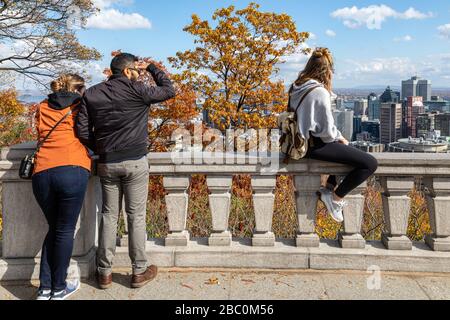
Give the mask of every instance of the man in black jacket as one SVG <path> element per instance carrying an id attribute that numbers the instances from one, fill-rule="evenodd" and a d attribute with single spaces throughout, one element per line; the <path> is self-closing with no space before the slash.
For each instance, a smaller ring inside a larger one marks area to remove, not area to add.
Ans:
<path id="1" fill-rule="evenodd" d="M 149 177 L 149 168 L 147 159 L 148 147 L 148 131 L 149 111 L 151 104 L 162 102 L 175 97 L 175 90 L 170 80 L 165 73 L 153 64 L 144 67 L 139 64 L 137 58 L 130 54 L 122 53 L 114 58 L 111 63 L 112 76 L 108 80 L 87 90 L 78 114 L 76 128 L 81 141 L 99 156 L 97 171 L 102 185 L 103 203 L 99 234 L 99 247 L 97 253 L 97 278 L 100 289 L 108 289 L 112 283 L 112 261 L 115 254 L 117 226 L 123 198 L 128 221 L 129 237 L 129 253 L 133 268 L 131 284 L 132 288 L 140 288 L 153 279 L 157 272 L 157 266 L 148 266 L 145 250 L 146 238 L 146 211 Z M 148 86 L 138 80 L 140 69 L 144 69 L 150 73 L 156 82 L 156 86 Z"/>

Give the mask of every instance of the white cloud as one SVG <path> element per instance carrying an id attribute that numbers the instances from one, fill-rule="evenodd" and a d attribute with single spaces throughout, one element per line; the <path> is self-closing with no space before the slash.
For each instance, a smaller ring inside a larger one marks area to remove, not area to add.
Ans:
<path id="1" fill-rule="evenodd" d="M 381 84 L 392 85 L 400 85 L 401 81 L 407 79 L 416 74 L 433 81 L 433 83 L 440 84 L 448 83 L 447 77 L 450 77 L 450 54 L 441 54 L 437 55 L 430 55 L 413 60 L 406 57 L 377 58 L 366 60 L 346 60 L 338 64 L 338 71 L 336 75 L 336 79 L 340 86 L 371 85 Z"/>
<path id="2" fill-rule="evenodd" d="M 327 29 L 329 30 L 325 30 L 327 31 L 325 32 L 327 36 L 331 37 L 335 37 L 336 36 L 336 32 L 332 31 L 334 30 Z"/>
<path id="3" fill-rule="evenodd" d="M 449 39 L 450 39 L 450 23 L 448 24 L 442 25 L 438 27 L 439 34 L 442 38 Z"/>
<path id="4" fill-rule="evenodd" d="M 413 37 L 409 35 L 406 35 L 402 37 L 398 37 L 394 38 L 394 41 L 397 42 L 409 42 L 413 40 Z"/>
<path id="5" fill-rule="evenodd" d="M 316 40 L 317 38 L 316 34 L 315 34 L 311 32 L 309 34 L 309 38 L 307 39 L 312 40 Z"/>
<path id="6" fill-rule="evenodd" d="M 124 13 L 112 7 L 115 6 L 126 6 L 132 4 L 134 0 L 93 0 L 94 6 L 98 8 L 99 12 L 88 18 L 86 25 L 87 28 L 103 29 L 110 30 L 139 29 L 151 29 L 152 25 L 148 19 L 137 13 Z"/>
<path id="7" fill-rule="evenodd" d="M 335 87 L 354 87 L 360 85 L 400 85 L 402 80 L 409 79 L 411 76 L 416 75 L 429 79 L 437 86 L 448 86 L 448 81 L 450 78 L 450 53 L 442 54 L 429 55 L 414 59 L 407 57 L 390 57 L 367 59 L 368 60 L 349 59 L 343 60 L 336 58 L 336 66 L 337 70 L 334 79 L 334 83 Z M 304 68 L 309 58 L 307 55 L 297 53 L 285 59 L 285 63 L 279 65 L 280 71 L 279 78 L 285 81 L 287 85 L 293 82 Z"/>
<path id="8" fill-rule="evenodd" d="M 411 7 L 404 12 L 398 12 L 386 5 L 372 5 L 367 7 L 359 8 L 355 6 L 338 9 L 331 13 L 331 16 L 338 19 L 343 20 L 343 24 L 349 28 L 355 29 L 365 25 L 369 29 L 381 29 L 381 25 L 389 18 L 404 19 L 425 19 L 433 16 L 432 13 L 423 13 Z"/>
<path id="9" fill-rule="evenodd" d="M 130 13 L 132 14 L 123 13 L 115 9 L 107 9 L 96 14 L 88 18 L 86 25 L 87 28 L 105 29 L 110 30 L 133 29 L 151 29 L 152 25 L 148 19 L 137 13 Z"/>
<path id="10" fill-rule="evenodd" d="M 301 50 L 312 48 L 305 42 L 300 45 L 297 49 L 295 53 L 289 56 L 285 57 L 284 63 L 277 65 L 280 70 L 278 78 L 282 80 L 287 84 L 289 84 L 296 80 L 299 74 L 299 72 L 303 70 L 311 55 L 312 54 L 304 54 Z"/>

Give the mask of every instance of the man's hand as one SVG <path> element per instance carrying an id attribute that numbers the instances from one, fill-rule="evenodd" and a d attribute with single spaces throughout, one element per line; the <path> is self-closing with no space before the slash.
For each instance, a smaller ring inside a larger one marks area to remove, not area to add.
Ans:
<path id="1" fill-rule="evenodd" d="M 342 138 L 337 141 L 341 144 L 347 145 L 348 146 L 350 144 L 348 140 L 344 138 Z"/>
<path id="2" fill-rule="evenodd" d="M 145 71 L 148 67 L 150 64 L 146 62 L 142 61 L 138 61 L 140 62 L 136 62 L 136 68 L 140 70 Z"/>
<path id="3" fill-rule="evenodd" d="M 144 71 L 148 69 L 149 66 L 154 65 L 154 67 L 157 67 L 157 63 L 155 61 L 148 59 L 145 61 L 140 61 L 136 62 L 136 68 Z"/>

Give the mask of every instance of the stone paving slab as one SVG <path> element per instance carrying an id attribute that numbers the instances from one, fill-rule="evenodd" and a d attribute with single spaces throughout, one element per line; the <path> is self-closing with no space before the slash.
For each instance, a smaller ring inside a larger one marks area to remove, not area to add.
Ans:
<path id="1" fill-rule="evenodd" d="M 416 281 L 406 276 L 381 275 L 379 289 L 373 282 L 368 279 L 368 275 L 363 275 L 353 274 L 351 275 L 345 274 L 322 274 L 327 294 L 331 300 L 352 300 L 356 299 L 367 300 L 429 300 L 428 295 L 424 292 Z"/>
<path id="2" fill-rule="evenodd" d="M 418 278 L 413 277 L 420 286 L 429 297 L 434 300 L 450 300 L 450 278 L 446 277 L 437 277 L 429 276 L 427 277 L 416 277 Z"/>
<path id="3" fill-rule="evenodd" d="M 130 289 L 130 272 L 126 269 L 118 269 L 114 271 L 112 288 L 107 290 L 98 290 L 94 280 L 83 281 L 81 290 L 72 297 L 73 300 L 230 300 L 354 300 L 358 299 L 367 300 L 388 299 L 386 300 L 450 299 L 450 276 L 445 274 L 432 274 L 381 272 L 380 290 L 370 290 L 367 285 L 369 274 L 354 271 L 284 270 L 264 270 L 260 271 L 236 269 L 166 269 L 161 268 L 158 277 L 144 288 L 138 289 Z M 38 281 L 31 282 L 4 282 L 0 284 L 0 300 L 33 300 L 38 286 Z"/>
<path id="4" fill-rule="evenodd" d="M 232 274 L 231 289 L 230 299 L 235 300 L 245 300 L 249 299 L 262 300 L 307 300 L 328 299 L 320 274 L 305 274 L 301 273 L 295 274 L 284 273 L 280 272 L 275 274 L 239 273 Z"/>

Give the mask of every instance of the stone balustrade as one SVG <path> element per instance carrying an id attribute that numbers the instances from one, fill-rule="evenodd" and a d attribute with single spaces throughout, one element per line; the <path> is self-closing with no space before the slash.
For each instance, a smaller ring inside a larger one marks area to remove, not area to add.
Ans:
<path id="1" fill-rule="evenodd" d="M 307 160 L 285 163 L 278 157 L 201 153 L 195 154 L 193 159 L 184 154 L 184 164 L 171 153 L 154 153 L 148 155 L 150 166 L 150 174 L 163 176 L 169 228 L 169 235 L 164 239 L 149 239 L 147 247 L 148 255 L 152 263 L 169 267 L 234 267 L 297 269 L 350 269 L 365 270 L 372 266 L 379 266 L 381 270 L 406 271 L 450 272 L 450 154 L 428 154 L 386 153 L 374 154 L 380 163 L 376 175 L 383 189 L 382 198 L 385 226 L 381 242 L 366 242 L 361 233 L 365 198 L 363 194 L 366 184 L 361 185 L 346 198 L 348 205 L 344 211 L 343 230 L 336 241 L 321 240 L 315 232 L 315 225 L 321 174 L 345 175 L 351 168 L 336 164 Z M 32 278 L 37 276 L 36 264 L 46 227 L 32 194 L 30 182 L 21 180 L 16 176 L 20 160 L 34 145 L 26 144 L 3 150 L 0 165 L 0 179 L 3 184 L 3 252 L 0 258 L 0 279 Z M 80 267 L 82 276 L 92 275 L 96 243 L 97 219 L 101 205 L 101 193 L 98 178 L 92 177 L 77 230 L 74 253 L 74 266 Z M 231 197 L 232 177 L 236 174 L 247 174 L 251 176 L 255 219 L 255 229 L 251 239 L 233 239 L 228 227 Z M 272 229 L 276 182 L 277 175 L 294 175 L 298 221 L 297 239 L 276 239 Z M 209 201 L 212 217 L 212 232 L 207 239 L 192 239 L 187 228 L 190 178 L 194 174 L 206 174 L 209 193 Z M 406 236 L 410 211 L 410 199 L 407 194 L 413 189 L 415 178 L 421 178 L 425 187 L 430 220 L 433 231 L 424 242 L 413 242 Z M 126 248 L 118 248 L 115 266 L 129 266 Z"/>

